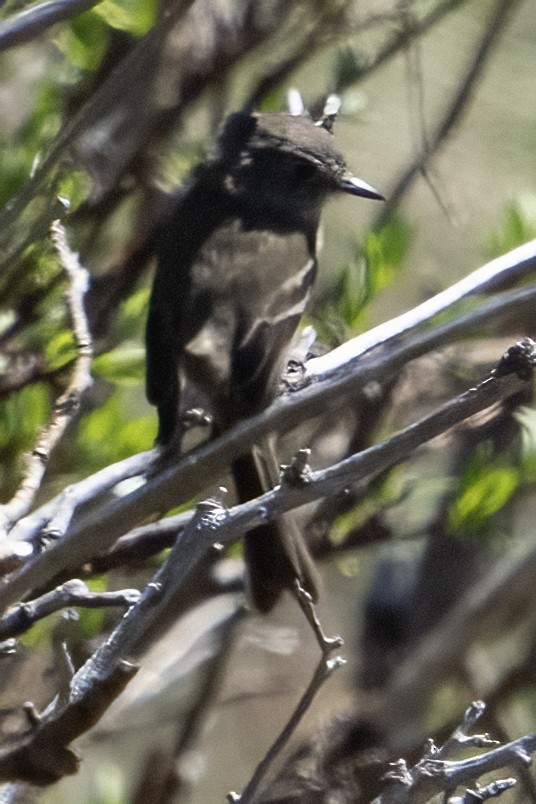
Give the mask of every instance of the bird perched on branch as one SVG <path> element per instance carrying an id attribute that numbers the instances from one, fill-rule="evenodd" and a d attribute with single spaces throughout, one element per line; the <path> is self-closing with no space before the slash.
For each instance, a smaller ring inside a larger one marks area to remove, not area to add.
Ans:
<path id="1" fill-rule="evenodd" d="M 228 118 L 219 137 L 216 155 L 198 168 L 161 227 L 157 244 L 157 265 L 147 321 L 147 397 L 158 408 L 159 426 L 157 440 L 162 446 L 180 438 L 181 422 L 179 414 L 181 381 L 185 378 L 200 389 L 213 417 L 213 435 L 218 435 L 244 418 L 260 411 L 274 399 L 286 362 L 286 354 L 309 297 L 317 269 L 316 241 L 321 210 L 327 198 L 343 193 L 373 199 L 383 198 L 372 187 L 352 176 L 335 147 L 331 129 L 334 115 L 327 114 L 317 123 L 304 114 L 238 112 Z M 317 572 L 301 535 L 287 518 L 257 527 L 245 536 L 245 555 L 251 598 L 260 611 L 270 611 L 284 589 L 303 589 L 314 602 L 318 593 Z M 232 468 L 240 501 L 252 499 L 277 482 L 266 456 L 250 453 L 234 461 Z"/>

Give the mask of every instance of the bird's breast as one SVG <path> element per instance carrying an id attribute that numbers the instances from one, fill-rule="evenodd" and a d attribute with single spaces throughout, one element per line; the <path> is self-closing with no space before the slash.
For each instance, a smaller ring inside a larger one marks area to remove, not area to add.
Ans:
<path id="1" fill-rule="evenodd" d="M 259 365 L 268 358 L 277 363 L 288 332 L 291 336 L 308 300 L 316 269 L 316 261 L 310 238 L 302 231 L 277 231 L 270 229 L 246 228 L 238 218 L 215 230 L 200 248 L 191 266 L 191 318 L 203 322 L 186 346 L 186 369 L 194 379 L 213 389 L 220 396 L 231 379 L 233 357 L 244 343 L 256 343 L 256 333 L 262 331 L 262 344 L 259 338 Z M 292 320 L 292 325 L 285 328 L 285 340 L 281 338 L 282 321 Z M 275 354 L 267 355 L 273 349 Z"/>

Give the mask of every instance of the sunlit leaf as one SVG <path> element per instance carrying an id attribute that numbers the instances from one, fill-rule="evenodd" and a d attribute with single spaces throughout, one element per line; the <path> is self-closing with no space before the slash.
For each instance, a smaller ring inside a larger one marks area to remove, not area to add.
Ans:
<path id="1" fill-rule="evenodd" d="M 73 332 L 70 330 L 63 330 L 50 339 L 45 347 L 45 356 L 48 369 L 58 368 L 72 361 L 76 355 L 76 350 Z"/>
<path id="2" fill-rule="evenodd" d="M 81 419 L 78 434 L 79 458 L 83 464 L 97 468 L 151 447 L 155 436 L 155 416 L 132 417 L 122 393 L 115 391 L 105 403 Z"/>
<path id="3" fill-rule="evenodd" d="M 156 0 L 104 0 L 95 7 L 94 12 L 102 18 L 110 27 L 127 32 L 135 36 L 143 35 L 153 26 L 156 19 Z"/>
<path id="4" fill-rule="evenodd" d="M 450 529 L 454 532 L 462 532 L 470 534 L 478 533 L 485 529 L 490 518 L 504 507 L 520 484 L 520 472 L 515 466 L 501 466 L 491 464 L 487 466 L 482 465 L 472 473 L 467 473 L 464 488 L 450 507 L 448 519 Z"/>
<path id="5" fill-rule="evenodd" d="M 502 220 L 498 227 L 490 236 L 489 241 L 488 253 L 492 257 L 498 256 L 536 237 L 536 193 L 526 193 L 515 201 L 507 205 L 504 211 Z"/>
<path id="6" fill-rule="evenodd" d="M 62 27 L 56 35 L 55 42 L 58 48 L 63 54 L 69 63 L 80 70 L 94 72 L 99 66 L 106 49 L 109 38 L 109 30 L 100 15 L 93 9 L 77 16 L 68 27 Z"/>
<path id="7" fill-rule="evenodd" d="M 331 292 L 325 301 L 322 309 L 315 313 L 319 320 L 318 328 L 321 339 L 333 344 L 344 340 L 363 330 L 366 326 L 366 317 L 368 306 L 381 292 L 391 285 L 402 267 L 411 242 L 412 233 L 410 227 L 400 219 L 395 217 L 379 231 L 369 233 L 358 250 L 352 263 L 344 267 L 340 272 Z"/>
<path id="8" fill-rule="evenodd" d="M 145 370 L 145 350 L 141 341 L 137 342 L 127 341 L 115 349 L 97 356 L 93 362 L 92 369 L 93 373 L 115 383 L 140 385 L 143 379 Z"/>

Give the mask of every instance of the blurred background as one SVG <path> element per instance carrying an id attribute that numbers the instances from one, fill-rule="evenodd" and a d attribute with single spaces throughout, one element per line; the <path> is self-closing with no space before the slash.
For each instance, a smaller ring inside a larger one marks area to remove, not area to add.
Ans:
<path id="1" fill-rule="evenodd" d="M 306 322 L 316 329 L 318 353 L 412 307 L 500 254 L 536 237 L 536 19 L 533 2 L 476 0 L 304 0 L 300 2 L 233 0 L 105 0 L 92 6 L 61 4 L 55 23 L 30 28 L 20 14 L 33 6 L 11 0 L 2 3 L 0 33 L 0 492 L 6 503 L 19 486 L 25 459 L 70 377 L 77 350 L 63 300 L 67 284 L 47 234 L 51 221 L 60 218 L 92 279 L 86 305 L 95 347 L 91 386 L 76 417 L 53 453 L 36 504 L 115 461 L 152 447 L 157 416 L 144 397 L 144 327 L 152 270 L 152 238 L 169 193 L 210 150 L 223 117 L 249 103 L 261 110 L 286 110 L 291 89 L 317 117 L 330 92 L 342 97 L 334 136 L 353 173 L 379 189 L 388 199 L 383 207 L 350 199 L 334 200 L 324 213 L 319 285 Z M 536 730 L 534 590 L 520 583 L 510 600 L 507 568 L 532 557 L 534 514 L 534 414 L 526 397 L 458 433 L 439 440 L 384 477 L 299 514 L 320 560 L 324 588 L 319 612 L 326 631 L 344 636 L 346 665 L 322 688 L 286 751 L 284 769 L 261 801 L 324 801 L 325 790 L 354 790 L 336 801 L 369 801 L 378 793 L 386 756 L 417 758 L 426 737 L 444 739 L 472 700 L 482 696 L 488 705 L 485 728 L 504 741 Z M 77 746 L 83 760 L 80 773 L 38 796 L 48 802 L 223 801 L 228 790 L 241 789 L 293 710 L 318 661 L 318 648 L 297 606 L 289 598 L 268 617 L 238 615 L 242 594 L 232 591 L 195 602 L 150 650 L 138 675 L 104 718 Z M 384 438 L 482 378 L 516 335 L 534 335 L 534 322 L 526 317 L 426 356 L 389 381 L 380 400 L 357 399 L 326 417 L 307 422 L 281 444 L 281 461 L 286 463 L 298 446 L 310 446 L 315 469 Z M 57 629 L 66 629 L 75 666 L 81 665 L 119 616 L 93 611 L 49 618 L 22 637 L 16 655 L 5 657 L 0 726 L 5 740 L 20 727 L 17 708 L 30 697 L 40 709 L 58 689 L 53 646 Z M 475 616 L 475 630 L 426 674 L 417 657 L 427 638 L 433 647 L 448 617 L 464 631 L 464 610 L 486 581 L 494 587 Z M 143 586 L 166 556 L 164 549 L 104 573 L 87 573 L 92 589 Z M 239 545 L 217 568 L 227 578 L 236 578 L 241 566 Z M 173 758 L 177 788 L 166 793 L 154 781 Z M 510 801 L 536 800 L 536 784 L 525 771 L 523 785 Z M 404 686 L 396 674 L 401 668 L 415 679 Z"/>

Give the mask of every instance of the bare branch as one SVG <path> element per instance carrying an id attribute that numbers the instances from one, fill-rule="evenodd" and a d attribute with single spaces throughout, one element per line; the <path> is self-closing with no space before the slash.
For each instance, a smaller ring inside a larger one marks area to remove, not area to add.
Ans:
<path id="1" fill-rule="evenodd" d="M 532 241 L 480 268 L 458 283 L 413 310 L 350 341 L 323 357 L 309 361 L 306 367 L 307 388 L 279 399 L 267 410 L 243 423 L 228 434 L 185 457 L 172 466 L 164 466 L 135 491 L 106 507 L 108 529 L 97 528 L 100 537 L 97 541 L 91 524 L 72 525 L 69 538 L 23 568 L 19 580 L 11 579 L 22 596 L 37 582 L 28 580 L 47 564 L 46 582 L 68 566 L 75 567 L 110 548 L 117 537 L 125 533 L 142 519 L 186 500 L 198 493 L 211 481 L 223 475 L 231 459 L 248 448 L 250 443 L 271 432 L 286 430 L 303 417 L 325 409 L 326 401 L 344 398 L 343 394 L 354 393 L 371 381 L 382 381 L 406 362 L 457 337 L 461 337 L 482 327 L 482 322 L 496 326 L 514 313 L 518 320 L 522 308 L 532 309 L 536 292 L 536 283 L 497 297 L 474 311 L 428 331 L 419 332 L 419 327 L 435 315 L 450 309 L 467 296 L 491 291 L 526 278 L 536 268 L 536 241 Z M 18 524 L 12 531 L 12 539 L 32 539 L 44 528 L 51 527 L 58 535 L 63 533 L 80 504 L 91 498 L 96 504 L 98 493 L 110 489 L 120 479 L 143 471 L 158 458 L 157 452 L 148 452 L 111 466 L 73 487 Z M 87 531 L 93 534 L 82 549 L 78 542 Z M 97 507 L 96 522 L 105 514 Z M 383 348 L 372 353 L 373 348 L 381 344 Z M 17 594 L 8 601 L 16 602 Z M 92 553 L 87 552 L 91 543 Z"/>
<path id="2" fill-rule="evenodd" d="M 17 492 L 9 503 L 0 508 L 0 520 L 3 524 L 4 535 L 18 519 L 28 511 L 41 484 L 50 455 L 62 436 L 66 428 L 78 410 L 82 395 L 91 383 L 90 368 L 92 352 L 91 338 L 84 310 L 84 297 L 88 284 L 88 273 L 80 264 L 77 256 L 69 249 L 63 227 L 57 220 L 51 227 L 52 238 L 63 267 L 69 278 L 70 282 L 67 298 L 77 350 L 77 356 L 72 377 L 66 390 L 55 403 L 52 421 L 41 432 L 36 446 L 28 457 L 24 478 Z"/>
<path id="3" fill-rule="evenodd" d="M 484 713 L 485 709 L 485 704 L 480 700 L 472 703 L 465 713 L 462 721 L 445 743 L 433 755 L 439 759 L 446 759 L 455 751 L 459 752 L 461 748 L 472 747 L 486 747 L 492 745 L 497 745 L 498 741 L 492 740 L 488 734 L 480 735 L 470 735 L 469 732 Z"/>
<path id="4" fill-rule="evenodd" d="M 458 282 L 409 311 L 350 340 L 323 356 L 309 361 L 306 366 L 306 378 L 314 382 L 332 375 L 349 362 L 361 359 L 368 352 L 381 345 L 385 345 L 407 334 L 423 324 L 429 322 L 437 315 L 449 311 L 458 303 L 467 297 L 496 291 L 507 284 L 511 286 L 536 272 L 536 240 L 533 240 L 491 261 L 468 275 Z M 467 333 L 468 325 L 480 323 L 479 310 L 474 312 L 447 325 L 441 330 L 436 328 L 433 333 L 433 338 L 445 342 L 445 336 L 452 326 L 459 327 Z M 520 300 L 521 296 L 515 296 L 516 303 Z M 489 316 L 489 309 L 484 315 Z"/>
<path id="5" fill-rule="evenodd" d="M 533 306 L 536 285 L 529 285 L 484 304 L 477 310 L 429 331 L 419 332 L 418 327 L 438 313 L 443 312 L 468 295 L 489 291 L 525 278 L 536 266 L 536 240 L 476 270 L 468 277 L 412 311 L 345 344 L 324 357 L 309 361 L 305 375 L 312 381 L 308 387 L 279 399 L 269 409 L 241 424 L 231 432 L 187 455 L 172 465 L 155 466 L 151 474 L 139 488 L 106 506 L 106 514 L 96 498 L 99 492 L 112 487 L 119 479 L 145 470 L 159 456 L 156 451 L 145 453 L 114 465 L 76 485 L 13 528 L 12 538 L 32 539 L 57 516 L 62 518 L 58 533 L 70 522 L 66 538 L 42 555 L 34 558 L 9 581 L 9 596 L 6 588 L 0 591 L 0 598 L 5 606 L 20 599 L 40 582 L 46 583 L 67 567 L 78 567 L 99 553 L 107 551 L 118 537 L 127 532 L 141 520 L 159 511 L 165 511 L 199 493 L 211 481 L 223 476 L 230 461 L 267 433 L 288 429 L 303 417 L 324 409 L 328 399 L 339 399 L 372 381 L 381 381 L 392 372 L 398 371 L 403 363 L 451 339 L 468 333 L 484 318 L 498 326 L 501 305 L 519 314 L 520 305 Z M 90 498 L 96 506 L 93 519 L 76 523 L 70 521 L 81 503 Z M 106 529 L 99 527 L 105 515 L 107 523 Z M 385 348 L 371 352 L 379 344 Z"/>
<path id="6" fill-rule="evenodd" d="M 461 83 L 457 93 L 451 103 L 428 143 L 426 149 L 409 168 L 401 178 L 396 186 L 389 194 L 387 202 L 383 207 L 374 228 L 380 228 L 385 222 L 400 202 L 401 198 L 408 190 L 418 175 L 425 174 L 427 165 L 433 156 L 440 148 L 468 108 L 469 103 L 472 99 L 474 90 L 498 42 L 500 36 L 504 31 L 509 18 L 520 4 L 520 0 L 499 0 L 492 14 L 474 58 L 467 71 L 466 77 Z"/>
<path id="7" fill-rule="evenodd" d="M 0 751 L 0 781 L 17 779 L 37 785 L 49 785 L 66 775 L 76 774 L 80 764 L 76 754 L 67 747 L 75 738 L 89 729 L 101 716 L 122 691 L 137 671 L 136 667 L 128 662 L 120 660 L 102 671 L 98 677 L 92 677 L 90 684 L 81 685 L 72 690 L 69 702 L 64 706 L 57 698 L 39 718 L 30 732 L 18 738 Z"/>
<path id="8" fill-rule="evenodd" d="M 119 606 L 128 607 L 137 602 L 141 593 L 136 589 L 124 589 L 119 591 L 98 593 L 90 592 L 85 583 L 77 579 L 73 579 L 50 592 L 43 595 L 35 600 L 20 604 L 0 619 L 0 642 L 16 636 L 25 632 L 37 621 L 61 609 L 71 607 L 97 608 Z"/>
<path id="9" fill-rule="evenodd" d="M 56 497 L 17 523 L 10 532 L 10 539 L 14 542 L 23 540 L 30 541 L 38 537 L 44 540 L 60 538 L 64 534 L 74 515 L 83 504 L 94 500 L 112 490 L 119 483 L 130 478 L 142 475 L 155 456 L 155 452 L 151 451 L 137 454 L 102 469 L 82 481 L 67 487 Z"/>
<path id="10" fill-rule="evenodd" d="M 447 804 L 478 804 L 499 796 L 504 792 L 515 786 L 517 782 L 515 778 L 507 778 L 505 779 L 497 780 L 489 783 L 482 787 L 477 783 L 475 791 L 469 789 L 461 796 L 456 796 L 449 798 Z"/>
<path id="11" fill-rule="evenodd" d="M 277 757 L 287 744 L 320 689 L 334 671 L 345 665 L 345 661 L 339 656 L 332 659 L 328 659 L 323 655 L 318 664 L 308 686 L 294 711 L 280 734 L 256 769 L 251 779 L 246 786 L 242 794 L 228 793 L 228 801 L 232 804 L 247 804 L 254 801 L 258 789 L 273 763 Z"/>
<path id="12" fill-rule="evenodd" d="M 48 1 L 24 10 L 8 19 L 0 22 L 0 51 L 30 41 L 38 36 L 55 23 L 67 20 L 97 5 L 102 0 L 48 0 Z"/>
<path id="13" fill-rule="evenodd" d="M 374 804 L 424 804 L 435 796 L 460 786 L 472 783 L 485 774 L 519 764 L 529 765 L 532 761 L 531 754 L 536 751 L 536 734 L 531 734 L 480 755 L 459 761 L 445 761 L 426 756 L 410 770 L 406 768 L 403 774 L 399 771 L 393 771 L 390 776 L 394 783 L 387 788 L 381 795 L 374 800 Z M 450 804 L 457 802 L 484 801 L 503 792 L 515 784 L 515 779 L 494 781 L 480 791 L 486 796 L 479 799 L 475 796 L 471 798 L 466 792 L 466 797 L 449 799 Z"/>
<path id="14" fill-rule="evenodd" d="M 526 279 L 536 270 L 536 239 L 484 265 L 454 285 L 410 311 L 349 341 L 322 357 L 311 360 L 305 366 L 305 379 L 312 387 L 301 393 L 295 393 L 278 402 L 260 417 L 267 427 L 260 432 L 277 431 L 288 420 L 294 422 L 308 413 L 309 400 L 320 406 L 325 406 L 327 399 L 340 397 L 346 386 L 358 387 L 371 380 L 381 380 L 383 373 L 396 370 L 404 363 L 429 350 L 476 331 L 480 332 L 493 321 L 495 327 L 514 315 L 518 321 L 522 310 L 533 310 L 536 285 L 528 285 L 483 304 L 478 308 L 443 325 L 420 333 L 411 341 L 408 336 L 435 316 L 453 309 L 457 303 L 468 297 L 490 292 Z M 63 535 L 76 510 L 84 502 L 110 490 L 120 480 L 140 474 L 155 460 L 155 452 L 146 452 L 115 464 L 68 488 L 58 497 L 15 526 L 10 534 L 12 539 L 32 539 L 42 531 L 56 537 Z M 363 357 L 380 345 L 384 347 L 392 346 L 392 351 L 370 363 L 364 362 Z M 259 423 L 258 417 L 242 426 L 245 436 L 244 443 L 253 441 L 257 434 L 248 428 Z M 205 480 L 216 479 L 222 467 L 214 466 L 214 471 L 208 470 Z M 404 344 L 399 343 L 402 335 L 408 338 Z M 201 489 L 196 487 L 191 490 L 192 496 Z M 325 382 L 336 377 L 337 383 Z M 139 516 L 148 515 L 153 511 L 146 511 Z"/>
<path id="15" fill-rule="evenodd" d="M 467 733 L 484 711 L 485 705 L 479 700 L 467 709 L 462 723 L 444 745 L 437 749 L 430 741 L 422 759 L 410 769 L 402 759 L 391 764 L 391 769 L 385 777 L 390 783 L 383 793 L 374 800 L 374 804 L 423 804 L 441 793 L 447 794 L 459 786 L 474 782 L 482 775 L 505 767 L 531 764 L 531 753 L 536 750 L 536 735 L 529 735 L 469 759 L 451 761 L 444 758 L 459 740 L 458 751 L 470 745 L 481 747 L 493 743 L 486 734 L 480 742 L 478 735 L 470 737 Z M 466 804 L 484 801 L 499 795 L 516 784 L 516 779 L 495 780 L 482 788 L 478 783 L 475 791 L 467 790 L 463 796 L 456 796 L 448 799 L 449 804 Z"/>
<path id="16" fill-rule="evenodd" d="M 75 567 L 110 548 L 116 538 L 138 520 L 142 511 L 166 509 L 188 499 L 194 487 L 200 488 L 207 479 L 207 473 L 219 472 L 221 477 L 230 460 L 258 439 L 263 424 L 262 415 L 235 429 L 233 438 L 226 436 L 204 445 L 191 456 L 187 456 L 152 478 L 142 487 L 111 503 L 105 514 L 106 528 L 102 528 L 103 512 L 71 529 L 62 540 L 40 555 L 34 557 L 8 580 L 0 591 L 0 605 L 5 607 L 22 598 L 37 584 L 46 584 L 59 572 L 67 567 Z M 251 502 L 237 507 L 218 520 L 218 528 L 211 524 L 211 541 L 229 542 L 253 526 L 299 506 L 341 489 L 348 485 L 370 477 L 405 459 L 419 446 L 475 413 L 517 392 L 526 385 L 527 380 L 514 373 L 505 374 L 496 372 L 478 386 L 449 402 L 437 411 L 390 438 L 321 472 L 308 474 L 307 482 L 297 486 L 281 486 Z M 206 552 L 207 546 L 200 537 L 190 543 L 187 527 L 176 544 L 186 541 L 180 567 L 174 579 L 175 584 L 187 578 Z M 217 510 L 220 504 L 213 502 L 211 506 Z"/>

